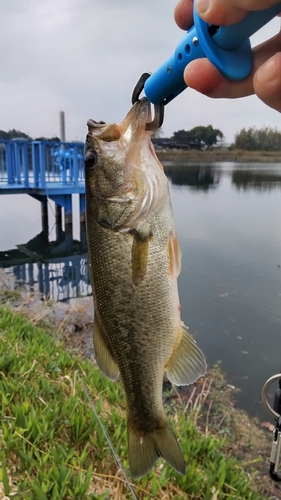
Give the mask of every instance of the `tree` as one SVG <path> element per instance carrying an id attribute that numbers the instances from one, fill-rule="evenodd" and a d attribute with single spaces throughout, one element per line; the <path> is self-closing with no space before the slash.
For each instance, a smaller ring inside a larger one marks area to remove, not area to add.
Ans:
<path id="1" fill-rule="evenodd" d="M 0 129 L 0 139 L 10 140 L 13 139 L 18 139 L 20 138 L 30 140 L 32 139 L 26 134 L 18 130 L 13 129 L 6 132 Z"/>
<path id="2" fill-rule="evenodd" d="M 197 144 L 200 148 L 207 147 L 208 149 L 215 145 L 221 140 L 223 139 L 223 133 L 219 129 L 215 129 L 211 125 L 207 126 L 198 126 L 188 131 L 182 130 L 173 133 L 173 140 L 183 143 L 190 144 Z"/>
<path id="3" fill-rule="evenodd" d="M 55 136 L 54 136 L 50 138 L 47 138 L 42 136 L 34 139 L 37 141 L 44 141 L 57 142 L 61 142 L 61 139 L 59 137 Z"/>
<path id="4" fill-rule="evenodd" d="M 198 142 L 199 142 L 204 146 L 208 148 L 208 149 L 215 145 L 221 140 L 223 139 L 223 134 L 219 129 L 215 129 L 210 125 L 206 127 L 204 126 L 197 126 L 190 130 L 190 132 Z"/>
<path id="5" fill-rule="evenodd" d="M 234 146 L 238 149 L 246 150 L 259 151 L 277 150 L 281 150 L 281 133 L 276 128 L 272 129 L 268 127 L 265 127 L 259 130 L 253 127 L 252 127 L 247 130 L 244 127 L 235 137 Z"/>
<path id="6" fill-rule="evenodd" d="M 180 142 L 185 143 L 193 142 L 195 139 L 193 135 L 192 133 L 191 135 L 191 131 L 180 130 L 176 132 L 174 132 L 173 137 L 173 139 Z"/>

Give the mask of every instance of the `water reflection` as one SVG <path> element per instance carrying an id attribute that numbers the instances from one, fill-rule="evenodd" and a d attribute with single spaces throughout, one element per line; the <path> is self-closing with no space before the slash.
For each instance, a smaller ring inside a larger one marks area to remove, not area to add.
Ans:
<path id="1" fill-rule="evenodd" d="M 174 185 L 188 186 L 197 191 L 207 191 L 211 188 L 217 187 L 218 186 L 221 173 L 221 170 L 216 169 L 211 165 L 182 165 L 168 164 L 168 163 L 164 165 L 165 172 Z"/>
<path id="2" fill-rule="evenodd" d="M 277 173 L 271 171 L 267 172 L 267 171 L 252 170 L 248 169 L 246 170 L 238 169 L 234 169 L 232 173 L 232 183 L 239 191 L 240 189 L 245 190 L 254 189 L 260 191 L 266 191 L 274 189 L 280 189 L 281 185 L 281 175 Z"/>
<path id="3" fill-rule="evenodd" d="M 173 185 L 183 186 L 187 186 L 196 191 L 207 191 L 217 187 L 224 176 L 230 176 L 232 185 L 239 190 L 248 190 L 267 191 L 273 189 L 280 189 L 281 185 L 281 177 L 279 165 L 268 164 L 265 168 L 262 164 L 246 164 L 242 169 L 241 166 L 236 167 L 234 163 L 229 163 L 197 164 L 177 164 L 173 162 L 163 162 L 165 173 L 171 181 Z"/>
<path id="4" fill-rule="evenodd" d="M 91 288 L 87 257 L 87 250 L 85 242 L 70 239 L 68 234 L 61 232 L 58 239 L 52 242 L 48 242 L 48 235 L 43 231 L 36 236 L 24 245 L 17 245 L 17 249 L 8 250 L 0 252 L 0 267 L 5 268 L 6 274 L 13 274 L 16 279 L 16 287 L 20 287 L 26 285 L 31 292 L 37 291 L 47 298 L 51 298 L 56 301 L 65 301 L 78 297 L 91 295 Z"/>

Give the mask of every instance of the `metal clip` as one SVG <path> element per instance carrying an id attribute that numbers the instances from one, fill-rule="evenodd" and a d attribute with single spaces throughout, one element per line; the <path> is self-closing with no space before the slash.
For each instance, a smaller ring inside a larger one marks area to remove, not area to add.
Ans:
<path id="1" fill-rule="evenodd" d="M 276 482 L 281 482 L 281 475 L 278 474 L 278 469 L 280 457 L 281 445 L 281 418 L 280 416 L 277 422 L 276 421 L 276 426 L 274 431 L 273 432 L 273 439 L 271 452 L 270 461 L 269 474 L 272 480 Z"/>
<path id="2" fill-rule="evenodd" d="M 154 119 L 150 122 L 146 124 L 146 130 L 150 130 L 151 131 L 159 129 L 162 126 L 164 118 L 164 104 L 163 103 L 154 105 Z M 134 89 L 132 96 L 132 104 L 135 104 L 139 99 L 139 97 L 144 88 L 144 85 L 146 81 L 151 75 L 150 73 L 143 73 L 137 83 Z"/>
<path id="3" fill-rule="evenodd" d="M 262 391 L 262 401 L 265 408 L 268 412 L 276 421 L 276 426 L 273 432 L 273 439 L 270 460 L 269 474 L 272 480 L 276 482 L 281 482 L 281 476 L 278 472 L 278 468 L 280 459 L 281 445 L 281 417 L 271 406 L 268 401 L 268 389 L 272 383 L 281 380 L 281 373 L 280 373 L 269 378 L 264 385 Z M 274 406 L 275 409 L 275 403 Z"/>
<path id="4" fill-rule="evenodd" d="M 274 382 L 281 380 L 281 373 L 278 374 L 273 376 L 268 379 L 264 385 L 262 389 L 261 395 L 262 397 L 262 402 L 265 408 L 272 417 L 276 420 L 278 420 L 280 416 L 271 406 L 268 401 L 267 395 L 270 385 Z"/>

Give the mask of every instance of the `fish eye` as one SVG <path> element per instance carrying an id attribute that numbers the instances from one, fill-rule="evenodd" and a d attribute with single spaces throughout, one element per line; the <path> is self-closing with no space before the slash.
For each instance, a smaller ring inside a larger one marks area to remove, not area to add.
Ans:
<path id="1" fill-rule="evenodd" d="M 87 153 L 86 154 L 84 158 L 85 166 L 87 169 L 91 169 L 95 167 L 97 163 L 98 159 L 98 156 L 96 152 L 92 150 Z"/>

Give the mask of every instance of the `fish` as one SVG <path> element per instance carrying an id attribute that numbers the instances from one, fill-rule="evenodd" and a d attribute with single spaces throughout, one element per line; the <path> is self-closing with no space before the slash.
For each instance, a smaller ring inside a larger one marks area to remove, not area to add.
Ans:
<path id="1" fill-rule="evenodd" d="M 89 261 L 94 304 L 93 339 L 96 362 L 102 373 L 113 381 L 120 378 L 124 388 L 126 405 L 129 468 L 134 480 L 146 475 L 161 456 L 178 472 L 185 475 L 186 463 L 179 444 L 165 414 L 162 398 L 163 377 L 164 373 L 174 385 L 189 385 L 206 373 L 206 361 L 204 355 L 188 332 L 180 317 L 180 306 L 177 282 L 181 264 L 181 252 L 176 234 L 170 198 L 168 180 L 154 150 L 150 131 L 146 130 L 146 125 L 151 119 L 151 107 L 148 99 L 144 98 L 135 103 L 121 123 L 104 124 L 89 120 L 85 148 L 86 221 Z"/>

